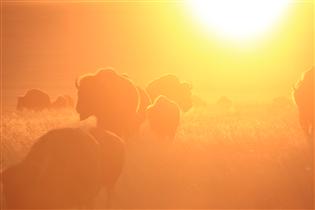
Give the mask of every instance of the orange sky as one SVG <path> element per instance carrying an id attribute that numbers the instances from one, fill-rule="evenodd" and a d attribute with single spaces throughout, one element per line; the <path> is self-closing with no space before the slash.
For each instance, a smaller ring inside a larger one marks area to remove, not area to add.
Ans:
<path id="1" fill-rule="evenodd" d="M 4 3 L 3 23 L 4 35 L 3 59 L 4 91 L 13 88 L 17 89 L 34 88 L 52 89 L 74 88 L 74 79 L 80 74 L 93 71 L 100 67 L 113 66 L 118 71 L 128 73 L 137 83 L 144 84 L 164 73 L 173 73 L 193 83 L 196 92 L 210 96 L 227 95 L 236 98 L 240 96 L 255 99 L 289 94 L 290 88 L 300 73 L 312 66 L 314 58 L 313 49 L 314 49 L 313 34 L 314 23 L 312 1 L 300 1 L 291 5 L 290 9 L 275 28 L 266 35 L 264 39 L 245 47 L 237 47 L 226 43 L 204 30 L 192 17 L 182 2 L 174 2 L 128 3 L 124 2 L 116 3 Z"/>

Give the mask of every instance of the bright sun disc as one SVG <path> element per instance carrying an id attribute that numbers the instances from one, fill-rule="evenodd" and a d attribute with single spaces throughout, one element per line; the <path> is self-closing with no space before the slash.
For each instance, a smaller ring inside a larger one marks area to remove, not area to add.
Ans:
<path id="1" fill-rule="evenodd" d="M 287 8 L 291 0 L 187 0 L 188 7 L 192 10 L 195 16 L 197 16 L 200 21 L 214 32 L 220 35 L 233 40 L 248 40 L 260 36 L 275 23 Z"/>

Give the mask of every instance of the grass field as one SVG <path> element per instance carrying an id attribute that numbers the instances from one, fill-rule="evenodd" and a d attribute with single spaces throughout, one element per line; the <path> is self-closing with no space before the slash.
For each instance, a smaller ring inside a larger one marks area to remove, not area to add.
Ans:
<path id="1" fill-rule="evenodd" d="M 232 112 L 221 110 L 213 105 L 195 108 L 184 115 L 174 143 L 160 142 L 144 125 L 140 137 L 127 140 L 127 157 L 125 167 L 116 189 L 113 208 L 239 208 L 265 209 L 270 208 L 282 209 L 287 208 L 305 209 L 313 207 L 313 172 L 310 148 L 298 124 L 297 112 L 294 107 L 279 108 L 261 104 L 254 105 L 241 105 Z M 21 160 L 38 137 L 53 128 L 69 126 L 89 126 L 93 120 L 79 123 L 77 114 L 71 110 L 58 111 L 45 111 L 41 113 L 24 112 L 20 113 L 12 112 L 5 113 L 2 119 L 2 142 L 1 146 L 2 158 L 2 169 Z M 97 199 L 96 207 L 104 207 L 106 202 L 102 191 Z"/>

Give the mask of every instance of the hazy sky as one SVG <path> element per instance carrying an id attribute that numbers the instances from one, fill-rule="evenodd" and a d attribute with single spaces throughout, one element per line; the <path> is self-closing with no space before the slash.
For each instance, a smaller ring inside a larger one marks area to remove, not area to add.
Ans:
<path id="1" fill-rule="evenodd" d="M 313 65 L 314 55 L 313 31 L 314 25 L 312 1 L 300 1 L 291 5 L 290 9 L 272 31 L 268 32 L 263 39 L 243 47 L 235 46 L 214 36 L 197 23 L 183 3 L 174 2 L 117 3 L 4 3 L 3 12 L 3 67 L 4 91 L 11 88 L 20 89 L 35 88 L 52 89 L 73 88 L 75 78 L 83 73 L 93 72 L 102 67 L 111 66 L 120 72 L 126 72 L 138 83 L 143 85 L 164 73 L 173 73 L 193 83 L 196 92 L 217 95 L 253 95 L 257 97 L 264 96 L 284 95 L 288 94 L 293 83 L 301 72 L 306 70 Z"/>

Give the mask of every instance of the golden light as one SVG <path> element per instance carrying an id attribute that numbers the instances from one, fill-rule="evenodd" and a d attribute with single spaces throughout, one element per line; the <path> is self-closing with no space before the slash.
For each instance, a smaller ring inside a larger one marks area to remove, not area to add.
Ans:
<path id="1" fill-rule="evenodd" d="M 208 28 L 214 33 L 215 33 L 222 37 L 235 41 L 245 41 L 254 39 L 262 35 L 274 25 L 288 7 L 291 0 L 187 0 L 187 5 L 196 17 Z"/>

